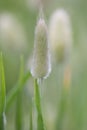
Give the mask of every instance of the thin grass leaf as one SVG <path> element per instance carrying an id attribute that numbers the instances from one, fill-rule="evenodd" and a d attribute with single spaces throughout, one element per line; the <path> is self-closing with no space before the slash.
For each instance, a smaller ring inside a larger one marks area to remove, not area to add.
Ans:
<path id="1" fill-rule="evenodd" d="M 15 99 L 17 95 L 23 88 L 23 86 L 24 88 L 27 81 L 28 81 L 31 76 L 31 73 L 29 72 L 27 72 L 23 77 L 22 81 L 21 82 L 20 84 L 18 80 L 18 82 L 10 91 L 7 96 L 7 99 L 6 110 L 10 110 L 9 109 L 12 103 Z"/>
<path id="2" fill-rule="evenodd" d="M 31 100 L 30 109 L 30 120 L 29 124 L 30 124 L 29 130 L 33 130 L 33 126 L 32 117 L 32 105 L 33 105 Z"/>
<path id="3" fill-rule="evenodd" d="M 36 79 L 35 78 L 34 84 L 34 88 L 35 94 L 34 92 L 35 96 L 35 101 L 37 112 L 38 116 L 37 114 L 38 117 L 37 118 L 37 130 L 45 130 L 43 119 L 42 115 L 41 106 L 40 98 L 39 87 Z"/>
<path id="4" fill-rule="evenodd" d="M 22 118 L 23 120 L 22 116 L 23 118 L 22 107 L 22 89 L 17 96 L 16 110 L 16 130 L 22 130 L 23 128 L 23 123 Z M 22 78 L 23 80 L 24 70 L 24 62 L 23 57 L 22 55 L 20 60 L 21 62 L 20 70 L 19 79 L 19 84 L 21 84 Z"/>
<path id="5" fill-rule="evenodd" d="M 5 113 L 2 113 L 0 116 L 0 130 L 5 130 L 5 122 L 6 124 L 5 117 Z"/>
<path id="6" fill-rule="evenodd" d="M 6 97 L 6 93 L 5 82 L 4 69 L 3 63 L 2 52 L 0 55 L 0 113 L 3 113 L 5 110 Z"/>
<path id="7" fill-rule="evenodd" d="M 5 124 L 4 119 L 5 111 L 6 97 L 6 93 L 5 80 L 4 70 L 3 61 L 2 52 L 0 55 L 0 130 L 4 130 L 5 128 Z"/>
<path id="8" fill-rule="evenodd" d="M 20 61 L 20 68 L 19 79 L 20 85 L 22 80 L 23 79 L 24 71 L 24 60 L 23 56 L 21 56 Z"/>
<path id="9" fill-rule="evenodd" d="M 66 88 L 65 90 L 65 85 L 62 89 L 61 100 L 60 101 L 60 105 L 58 107 L 58 112 L 56 122 L 56 130 L 62 130 L 62 128 L 65 116 L 68 108 L 67 109 L 68 105 L 67 107 L 68 103 L 68 98 L 69 94 L 67 90 Z"/>

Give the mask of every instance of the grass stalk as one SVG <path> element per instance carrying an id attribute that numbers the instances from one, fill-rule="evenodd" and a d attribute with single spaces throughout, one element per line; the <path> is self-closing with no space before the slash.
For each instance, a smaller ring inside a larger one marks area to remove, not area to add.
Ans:
<path id="1" fill-rule="evenodd" d="M 33 104 L 31 99 L 30 110 L 30 124 L 29 122 L 30 125 L 29 130 L 33 130 L 33 124 L 32 113 L 33 110 L 32 107 Z"/>
<path id="2" fill-rule="evenodd" d="M 45 130 L 44 125 L 42 113 L 41 108 L 40 96 L 39 87 L 37 81 L 37 79 L 35 79 L 34 82 L 34 90 L 35 102 L 37 113 L 37 130 Z"/>
<path id="3" fill-rule="evenodd" d="M 22 122 L 23 117 L 22 106 L 22 89 L 17 95 L 16 109 L 16 130 L 22 130 L 23 128 L 23 120 Z M 20 68 L 19 79 L 19 83 L 21 86 L 21 82 L 23 78 L 24 72 L 24 61 L 23 56 L 21 56 L 20 61 Z"/>

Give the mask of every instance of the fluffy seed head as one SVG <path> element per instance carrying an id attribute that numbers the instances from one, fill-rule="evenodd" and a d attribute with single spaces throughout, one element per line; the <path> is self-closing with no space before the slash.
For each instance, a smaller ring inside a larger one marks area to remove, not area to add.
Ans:
<path id="1" fill-rule="evenodd" d="M 45 22 L 43 18 L 40 18 L 38 22 L 37 21 L 36 31 L 35 29 L 35 34 L 34 49 L 32 63 L 31 70 L 32 76 L 36 78 L 46 78 L 49 74 L 51 70 L 50 61 L 49 49 L 48 44 L 48 40 L 47 27 Z"/>
<path id="2" fill-rule="evenodd" d="M 62 62 L 68 60 L 70 55 L 72 42 L 71 31 L 70 20 L 68 15 L 65 11 L 61 9 L 62 10 L 59 10 L 55 11 L 51 17 L 50 21 L 49 30 L 50 46 L 51 50 L 53 53 L 55 57 L 58 62 Z"/>

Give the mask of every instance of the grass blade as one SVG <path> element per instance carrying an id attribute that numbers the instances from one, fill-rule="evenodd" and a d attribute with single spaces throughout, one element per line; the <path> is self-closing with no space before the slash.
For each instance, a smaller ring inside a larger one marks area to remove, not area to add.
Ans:
<path id="1" fill-rule="evenodd" d="M 3 61 L 2 52 L 0 55 L 0 130 L 4 130 L 5 129 L 5 125 L 4 118 L 5 112 L 6 98 L 6 93 L 5 80 L 4 70 Z"/>
<path id="2" fill-rule="evenodd" d="M 5 110 L 6 97 L 6 93 L 5 82 L 4 69 L 3 62 L 2 53 L 0 56 L 0 113 L 4 112 Z"/>
<path id="3" fill-rule="evenodd" d="M 66 86 L 63 86 L 62 91 L 60 102 L 59 106 L 58 107 L 58 112 L 56 122 L 56 130 L 62 130 L 63 129 L 62 126 L 63 128 L 63 124 L 67 111 L 68 111 L 69 99 L 69 91 L 66 91 L 68 90 L 64 87 Z"/>
<path id="4" fill-rule="evenodd" d="M 7 100 L 6 109 L 7 111 L 9 109 L 12 103 L 15 99 L 17 94 L 22 90 L 26 83 L 29 79 L 31 77 L 31 73 L 29 72 L 27 72 L 23 77 L 22 81 L 21 82 L 21 83 L 18 82 L 10 91 L 7 96 Z"/>

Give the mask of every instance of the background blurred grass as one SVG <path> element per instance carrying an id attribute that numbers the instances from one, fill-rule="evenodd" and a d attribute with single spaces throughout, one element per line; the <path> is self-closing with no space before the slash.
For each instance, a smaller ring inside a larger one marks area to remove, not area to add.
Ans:
<path id="1" fill-rule="evenodd" d="M 73 34 L 73 50 L 71 62 L 72 62 L 72 81 L 70 97 L 70 102 L 69 106 L 71 115 L 68 110 L 68 112 L 66 112 L 67 118 L 65 118 L 66 122 L 62 124 L 62 130 L 87 130 L 87 56 L 87 35 L 87 25 L 86 27 L 87 21 L 87 17 L 86 13 L 87 11 L 86 4 L 87 6 L 87 1 L 85 0 L 52 0 L 47 0 L 48 4 L 45 5 L 45 11 L 44 11 L 46 18 L 48 24 L 51 13 L 56 9 L 59 8 L 63 8 L 69 12 L 71 18 Z M 25 50 L 20 51 L 16 50 L 12 50 L 0 47 L 0 49 L 3 53 L 4 57 L 4 61 L 5 71 L 6 81 L 7 93 L 14 85 L 17 82 L 19 73 L 20 61 L 20 56 L 23 52 L 24 53 L 25 61 L 25 67 L 27 63 L 32 52 L 34 41 L 34 31 L 38 14 L 38 13 L 37 9 L 31 7 L 31 5 L 28 5 L 28 0 L 0 0 L 0 14 L 4 13 L 5 12 L 12 13 L 10 14 L 15 15 L 18 20 L 22 25 L 24 30 L 26 34 L 26 39 L 27 43 L 25 43 L 25 47 L 26 46 Z M 50 76 L 44 83 L 42 87 L 42 107 L 46 125 L 48 129 L 49 130 L 53 130 L 54 125 L 56 121 L 55 122 L 55 118 L 58 112 L 58 105 L 60 101 L 61 97 L 61 89 L 63 78 L 63 68 L 62 66 L 57 64 L 52 66 L 52 72 Z M 27 130 L 28 128 L 29 120 L 29 106 L 28 106 L 32 91 L 33 84 L 31 79 L 28 85 L 27 83 L 27 87 L 24 89 L 23 98 L 23 112 L 24 116 L 25 128 L 23 129 Z M 14 130 L 15 128 L 14 120 L 15 118 L 15 102 L 12 107 L 7 114 L 8 114 L 7 119 L 8 124 L 7 127 L 8 130 Z M 26 90 L 28 89 L 29 91 Z"/>

